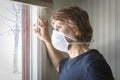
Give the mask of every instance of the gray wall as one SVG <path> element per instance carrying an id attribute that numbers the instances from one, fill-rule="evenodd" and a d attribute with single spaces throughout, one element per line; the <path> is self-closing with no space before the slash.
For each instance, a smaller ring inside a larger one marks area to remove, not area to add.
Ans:
<path id="1" fill-rule="evenodd" d="M 54 10 L 55 10 L 66 7 L 71 6 L 80 6 L 80 7 L 88 12 L 90 17 L 91 24 L 93 28 L 94 31 L 93 36 L 94 41 L 91 45 L 91 48 L 95 48 L 99 50 L 104 56 L 112 69 L 115 79 L 116 80 L 120 80 L 120 68 L 119 70 L 120 64 L 120 43 L 119 45 L 120 37 L 120 8 L 119 10 L 120 4 L 120 0 L 63 0 L 65 1 L 61 0 L 54 0 L 54 8 L 53 6 Z"/>

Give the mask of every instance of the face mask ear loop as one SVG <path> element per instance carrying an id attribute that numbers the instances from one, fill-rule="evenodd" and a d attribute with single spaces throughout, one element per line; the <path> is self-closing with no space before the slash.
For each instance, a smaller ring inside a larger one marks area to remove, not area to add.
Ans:
<path id="1" fill-rule="evenodd" d="M 63 36 L 72 40 L 76 41 L 76 40 L 68 36 L 67 36 L 62 32 L 60 32 Z"/>
<path id="2" fill-rule="evenodd" d="M 76 41 L 76 40 L 68 36 L 64 35 L 65 37 L 70 39 L 74 41 Z"/>
<path id="3" fill-rule="evenodd" d="M 80 43 L 82 42 L 70 42 L 66 41 L 67 43 L 67 45 L 72 44 L 85 44 L 89 45 L 90 42 Z M 76 40 L 68 36 L 64 35 L 64 33 L 60 32 L 61 34 L 67 38 L 71 39 L 72 40 L 76 41 Z"/>
<path id="4" fill-rule="evenodd" d="M 87 44 L 88 46 L 89 42 L 84 43 L 78 42 L 71 42 L 67 44 Z"/>

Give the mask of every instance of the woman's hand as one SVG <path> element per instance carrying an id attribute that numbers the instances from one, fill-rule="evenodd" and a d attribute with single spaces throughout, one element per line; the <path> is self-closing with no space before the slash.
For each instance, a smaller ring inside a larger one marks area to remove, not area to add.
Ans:
<path id="1" fill-rule="evenodd" d="M 53 64 L 57 71 L 59 71 L 59 64 L 62 59 L 64 59 L 64 57 L 61 53 L 60 55 L 60 51 L 56 50 L 53 46 L 51 42 L 51 39 L 49 35 L 48 28 L 48 22 L 45 18 L 41 17 L 38 17 L 38 24 L 34 24 L 34 29 L 35 27 L 34 31 L 40 39 L 44 41 L 48 50 L 49 54 L 48 54 Z"/>
<path id="2" fill-rule="evenodd" d="M 37 34 L 37 35 L 41 40 L 45 42 L 49 42 L 51 40 L 49 35 L 48 28 L 48 21 L 43 17 L 38 17 L 38 23 L 33 25 L 33 29 L 34 27 L 33 32 L 34 30 L 35 34 Z"/>

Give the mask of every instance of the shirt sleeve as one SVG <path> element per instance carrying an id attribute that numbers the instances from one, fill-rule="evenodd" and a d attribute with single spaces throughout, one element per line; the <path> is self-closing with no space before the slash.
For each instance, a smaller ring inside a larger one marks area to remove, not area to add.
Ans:
<path id="1" fill-rule="evenodd" d="M 98 60 L 94 62 L 90 65 L 90 66 L 88 70 L 88 75 L 87 80 L 114 80 L 112 73 L 112 72 L 109 65 L 108 65 L 106 61 L 102 60 Z"/>

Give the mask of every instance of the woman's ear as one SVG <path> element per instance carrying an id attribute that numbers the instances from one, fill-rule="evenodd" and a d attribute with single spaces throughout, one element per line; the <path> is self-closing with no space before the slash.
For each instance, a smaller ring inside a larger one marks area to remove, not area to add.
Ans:
<path id="1" fill-rule="evenodd" d="M 80 39 L 81 34 L 79 30 L 80 29 L 74 29 L 74 33 L 77 40 L 78 42 Z"/>
<path id="2" fill-rule="evenodd" d="M 81 36 L 80 32 L 78 28 L 74 27 L 73 30 L 75 34 L 75 36 L 79 36 L 80 37 Z"/>
<path id="3" fill-rule="evenodd" d="M 76 31 L 75 34 L 76 37 L 80 38 L 81 35 L 79 31 Z"/>

